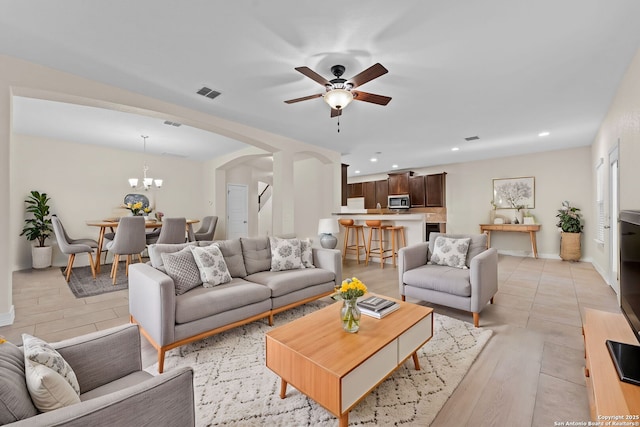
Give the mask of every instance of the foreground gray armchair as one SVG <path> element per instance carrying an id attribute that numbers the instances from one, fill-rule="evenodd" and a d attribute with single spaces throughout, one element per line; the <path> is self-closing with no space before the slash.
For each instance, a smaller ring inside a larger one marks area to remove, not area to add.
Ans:
<path id="1" fill-rule="evenodd" d="M 429 242 L 422 243 L 399 249 L 398 253 L 399 259 L 398 269 L 399 277 L 399 289 L 402 300 L 409 297 L 473 313 L 474 326 L 479 327 L 479 314 L 488 303 L 493 301 L 493 297 L 498 290 L 497 267 L 498 262 L 497 251 L 491 248 L 487 249 L 487 236 L 483 234 L 451 234 L 431 233 Z M 463 269 L 440 265 L 428 264 L 434 251 L 434 243 L 438 236 L 454 238 L 471 238 L 465 264 L 467 268 Z"/>
<path id="2" fill-rule="evenodd" d="M 17 426 L 147 426 L 195 426 L 195 419 L 193 384 L 193 371 L 189 368 L 176 369 L 170 373 L 154 376 L 142 370 L 140 347 L 140 334 L 137 326 L 130 324 L 51 344 L 70 365 L 77 377 L 80 387 L 80 403 L 30 417 L 11 424 Z M 12 387 L 27 386 L 19 381 L 13 381 Z M 21 390 L 15 390 L 13 396 L 24 396 Z M 13 368 L 12 375 L 20 372 Z M 32 404 L 30 400 L 21 404 Z"/>

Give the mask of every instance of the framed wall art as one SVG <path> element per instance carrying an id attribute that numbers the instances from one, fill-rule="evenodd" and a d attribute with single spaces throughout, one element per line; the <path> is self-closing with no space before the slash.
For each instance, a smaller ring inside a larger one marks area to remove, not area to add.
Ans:
<path id="1" fill-rule="evenodd" d="M 534 177 L 521 177 L 517 178 L 493 179 L 493 203 L 497 209 L 531 209 L 535 208 L 535 181 Z"/>

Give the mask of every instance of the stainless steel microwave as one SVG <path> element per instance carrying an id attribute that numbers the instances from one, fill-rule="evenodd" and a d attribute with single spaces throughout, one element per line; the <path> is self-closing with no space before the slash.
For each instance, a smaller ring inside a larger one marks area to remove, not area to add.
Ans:
<path id="1" fill-rule="evenodd" d="M 410 199 L 409 195 L 389 195 L 388 198 L 388 206 L 387 204 L 388 209 L 410 209 Z"/>

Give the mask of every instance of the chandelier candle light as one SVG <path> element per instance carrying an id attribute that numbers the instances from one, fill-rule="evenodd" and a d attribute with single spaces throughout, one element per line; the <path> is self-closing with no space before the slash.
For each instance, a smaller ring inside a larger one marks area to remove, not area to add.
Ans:
<path id="1" fill-rule="evenodd" d="M 146 140 L 148 136 L 141 135 L 144 141 L 143 144 L 143 153 L 145 157 L 145 161 L 143 167 L 143 174 L 142 187 L 138 187 L 138 178 L 130 178 L 128 181 L 131 188 L 143 188 L 146 192 L 154 183 L 157 188 L 161 188 L 163 183 L 162 179 L 154 179 L 147 176 L 147 172 L 149 168 L 146 162 Z"/>

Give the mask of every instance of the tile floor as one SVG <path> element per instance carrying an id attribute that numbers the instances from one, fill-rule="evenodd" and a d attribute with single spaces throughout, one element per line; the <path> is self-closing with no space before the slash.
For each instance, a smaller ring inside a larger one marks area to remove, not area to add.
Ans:
<path id="1" fill-rule="evenodd" d="M 616 295 L 589 263 L 571 263 L 554 260 L 499 256 L 499 288 L 494 304 L 487 307 L 480 315 L 480 326 L 494 330 L 494 335 L 476 361 L 467 375 L 434 421 L 433 426 L 553 426 L 555 421 L 588 421 L 589 412 L 583 372 L 584 352 L 581 330 L 582 311 L 588 307 L 615 312 L 619 311 Z M 24 331 L 50 341 L 55 341 L 129 322 L 127 290 L 77 300 L 71 293 L 58 267 L 39 271 L 31 270 L 13 272 L 13 301 L 16 312 L 15 324 L 0 328 L 0 334 L 18 344 Z M 397 270 L 390 265 L 381 270 L 378 263 L 367 266 L 348 260 L 344 266 L 344 277 L 357 276 L 367 284 L 371 291 L 399 298 Z M 471 322 L 471 314 L 434 305 L 437 312 Z M 155 361 L 155 355 L 150 345 L 143 345 L 143 362 L 149 365 Z"/>

